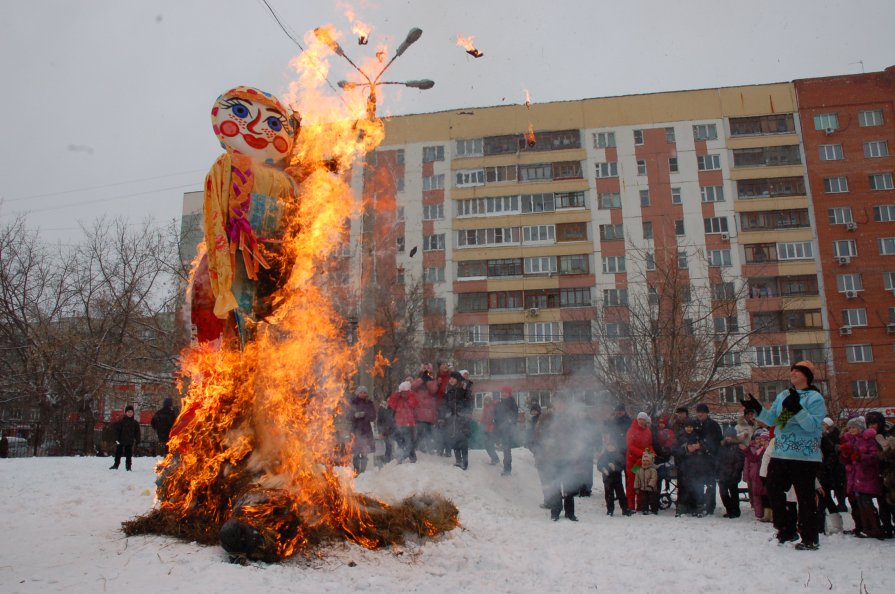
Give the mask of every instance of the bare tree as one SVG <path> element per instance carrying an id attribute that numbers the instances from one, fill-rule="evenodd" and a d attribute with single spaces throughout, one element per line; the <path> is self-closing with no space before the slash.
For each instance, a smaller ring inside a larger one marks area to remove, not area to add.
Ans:
<path id="1" fill-rule="evenodd" d="M 721 389 L 745 383 L 750 379 L 747 351 L 753 330 L 748 330 L 740 306 L 748 291 L 748 285 L 723 277 L 722 268 L 707 266 L 708 278 L 693 280 L 689 270 L 700 254 L 663 250 L 657 254 L 632 246 L 626 252 L 629 279 L 626 287 L 606 290 L 598 300 L 593 316 L 591 349 L 597 376 L 605 389 L 617 400 L 635 409 L 654 414 L 705 400 Z"/>

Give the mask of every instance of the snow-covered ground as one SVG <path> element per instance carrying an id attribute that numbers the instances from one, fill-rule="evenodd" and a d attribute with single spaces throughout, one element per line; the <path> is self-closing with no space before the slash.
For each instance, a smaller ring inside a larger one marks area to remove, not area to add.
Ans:
<path id="1" fill-rule="evenodd" d="M 514 449 L 514 474 L 501 478 L 499 466 L 488 466 L 483 451 L 471 451 L 471 467 L 466 473 L 452 466 L 452 459 L 421 455 L 418 464 L 392 465 L 359 476 L 357 488 L 388 500 L 423 491 L 441 491 L 459 507 L 462 526 L 435 541 L 372 552 L 348 543 L 325 548 L 316 559 L 294 558 L 278 565 L 231 565 L 220 547 L 206 547 L 162 537 L 124 537 L 119 522 L 148 511 L 153 503 L 154 458 L 135 458 L 134 472 L 109 471 L 109 458 L 0 459 L 0 592 L 129 592 L 249 593 L 260 592 L 651 592 L 890 592 L 895 582 L 895 541 L 861 540 L 842 535 L 822 537 L 818 552 L 800 552 L 772 541 L 772 527 L 756 522 L 743 504 L 743 516 L 734 520 L 723 519 L 721 506 L 713 518 L 674 518 L 670 509 L 656 516 L 606 517 L 599 479 L 592 498 L 577 500 L 579 522 L 549 521 L 548 512 L 539 508 L 541 493 L 530 453 Z"/>

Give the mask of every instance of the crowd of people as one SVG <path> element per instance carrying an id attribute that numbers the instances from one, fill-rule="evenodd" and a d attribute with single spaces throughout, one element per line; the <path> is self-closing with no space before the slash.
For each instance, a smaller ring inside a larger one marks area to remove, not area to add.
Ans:
<path id="1" fill-rule="evenodd" d="M 551 519 L 577 521 L 574 498 L 591 496 L 595 470 L 601 474 L 607 515 L 655 514 L 673 505 L 674 516 L 702 517 L 714 515 L 719 498 L 725 518 L 736 519 L 742 515 L 742 498 L 757 522 L 773 523 L 779 543 L 797 542 L 797 550 L 817 550 L 819 534 L 842 531 L 842 513 L 851 512 L 855 536 L 888 539 L 895 535 L 895 435 L 879 411 L 849 418 L 842 431 L 828 415 L 823 396 L 814 385 L 814 365 L 802 360 L 790 369 L 791 387 L 779 394 L 767 409 L 751 395 L 742 401 L 743 415 L 724 428 L 711 417 L 708 404 L 698 403 L 693 417 L 686 406 L 654 420 L 644 411 L 632 418 L 620 403 L 607 418 L 598 420 L 581 403 L 557 394 L 543 412 L 538 402 L 530 404 L 524 438 L 518 438 L 520 412 L 511 387 L 502 387 L 499 399 L 486 397 L 479 422 L 481 443 L 492 465 L 503 464 L 503 476 L 512 473 L 512 448 L 520 442 L 533 452 L 543 495 L 543 507 L 549 509 Z M 468 469 L 470 438 L 474 427 L 472 382 L 467 371 L 453 371 L 448 363 L 440 363 L 436 371 L 424 364 L 416 377 L 408 377 L 376 409 L 365 386 L 358 387 L 349 407 L 353 436 L 353 460 L 356 473 L 365 472 L 368 455 L 374 452 L 374 423 L 386 446 L 378 461 L 416 462 L 417 453 L 454 457 L 457 468 Z"/>

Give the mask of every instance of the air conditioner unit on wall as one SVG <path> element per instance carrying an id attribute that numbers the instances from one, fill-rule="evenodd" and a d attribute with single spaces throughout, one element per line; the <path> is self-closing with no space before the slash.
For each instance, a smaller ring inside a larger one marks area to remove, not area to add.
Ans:
<path id="1" fill-rule="evenodd" d="M 858 294 L 857 291 L 852 290 L 848 290 L 844 292 L 845 297 L 848 299 L 853 299 L 857 298 Z"/>
<path id="2" fill-rule="evenodd" d="M 721 233 L 720 236 L 721 240 L 723 241 L 727 241 L 731 238 L 730 237 L 729 233 Z"/>
<path id="3" fill-rule="evenodd" d="M 829 127 L 831 128 L 825 128 L 825 133 L 828 135 L 832 135 L 836 130 L 836 128 Z"/>
<path id="4" fill-rule="evenodd" d="M 857 223 L 853 222 L 847 222 L 845 226 L 848 231 L 855 231 L 857 228 Z"/>
<path id="5" fill-rule="evenodd" d="M 886 329 L 889 334 L 895 334 L 895 322 L 890 323 L 886 324 Z"/>
<path id="6" fill-rule="evenodd" d="M 532 317 L 535 317 L 539 315 L 539 308 L 537 307 L 533 307 L 528 309 L 528 315 Z"/>
<path id="7" fill-rule="evenodd" d="M 850 262 L 850 258 L 851 257 L 847 256 L 836 257 L 836 262 L 841 265 L 848 265 Z"/>
<path id="8" fill-rule="evenodd" d="M 849 326 L 842 326 L 844 327 L 840 327 L 839 332 L 840 336 L 847 336 L 852 334 L 852 328 Z"/>

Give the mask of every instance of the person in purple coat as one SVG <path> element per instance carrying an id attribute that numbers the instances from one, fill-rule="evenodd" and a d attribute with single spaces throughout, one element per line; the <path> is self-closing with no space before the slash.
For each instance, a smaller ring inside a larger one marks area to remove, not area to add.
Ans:
<path id="1" fill-rule="evenodd" d="M 352 426 L 353 443 L 352 452 L 352 463 L 357 474 L 364 473 L 367 465 L 368 453 L 375 451 L 374 437 L 372 424 L 376 419 L 376 410 L 369 396 L 366 386 L 358 386 L 352 399 L 349 413 Z"/>
<path id="2" fill-rule="evenodd" d="M 846 466 L 846 488 L 852 508 L 852 515 L 855 522 L 854 536 L 872 537 L 882 539 L 884 535 L 877 511 L 873 504 L 873 498 L 882 494 L 882 485 L 879 469 L 879 453 L 881 449 L 875 438 L 877 432 L 872 428 L 866 428 L 865 417 L 859 416 L 849 420 L 846 427 L 846 432 L 842 439 L 840 455 Z"/>

